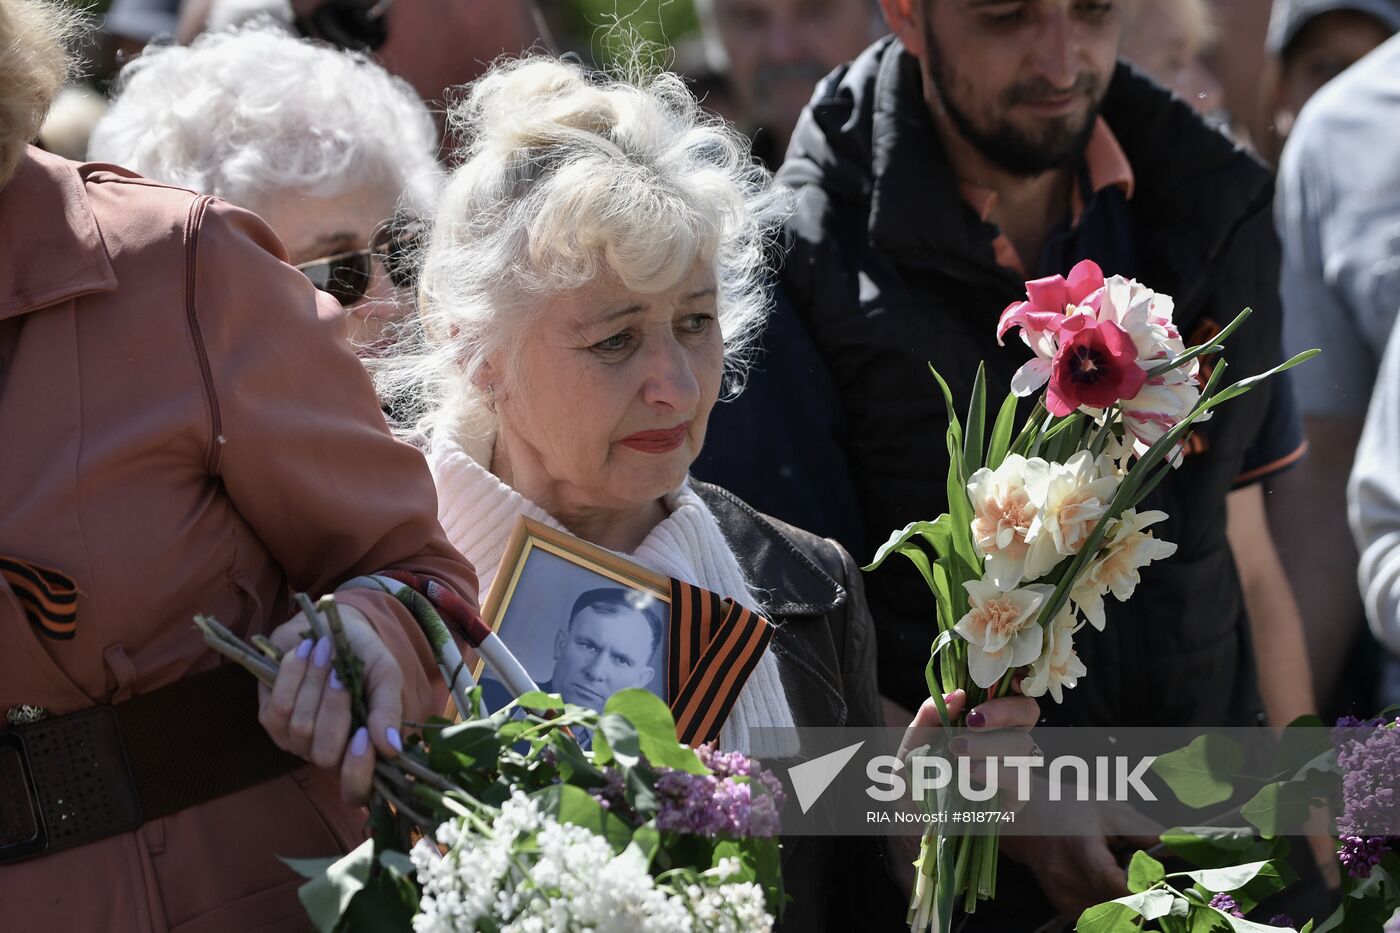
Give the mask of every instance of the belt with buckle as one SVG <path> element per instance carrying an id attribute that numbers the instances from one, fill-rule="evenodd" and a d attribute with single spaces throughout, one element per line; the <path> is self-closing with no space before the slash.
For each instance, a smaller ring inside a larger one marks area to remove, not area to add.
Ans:
<path id="1" fill-rule="evenodd" d="M 236 665 L 227 664 L 113 706 L 101 706 L 0 730 L 0 864 L 58 851 L 134 830 L 144 823 L 283 775 L 306 763 L 278 748 L 258 723 L 255 679 Z"/>

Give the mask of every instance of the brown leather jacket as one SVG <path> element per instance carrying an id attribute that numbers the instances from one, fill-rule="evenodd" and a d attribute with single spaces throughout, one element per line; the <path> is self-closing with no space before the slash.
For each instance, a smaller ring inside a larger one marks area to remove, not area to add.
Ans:
<path id="1" fill-rule="evenodd" d="M 0 712 L 24 702 L 61 714 L 140 695 L 217 664 L 190 622 L 195 613 L 212 614 L 241 634 L 268 630 L 290 616 L 289 590 L 325 592 L 351 576 L 395 567 L 430 576 L 475 600 L 476 575 L 440 532 L 432 482 L 419 452 L 389 436 L 369 380 L 344 341 L 339 307 L 288 266 L 275 235 L 257 218 L 220 201 L 138 178 L 112 166 L 78 165 L 32 149 L 0 196 L 0 554 L 63 571 L 80 589 L 74 638 L 55 641 L 29 622 L 10 589 L 0 582 Z M 293 874 L 276 856 L 325 856 L 358 840 L 364 815 L 341 804 L 333 777 L 308 768 L 82 847 L 0 867 L 0 927 L 10 933 L 54 930 L 187 932 L 306 929 Z M 362 590 L 343 597 L 368 615 L 405 670 L 405 717 L 415 720 L 442 708 L 445 695 L 426 642 L 408 614 L 389 596 Z"/>

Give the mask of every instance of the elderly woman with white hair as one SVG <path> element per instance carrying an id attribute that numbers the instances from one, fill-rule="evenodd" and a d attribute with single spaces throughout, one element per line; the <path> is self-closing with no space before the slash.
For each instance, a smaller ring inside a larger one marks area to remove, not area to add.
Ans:
<path id="1" fill-rule="evenodd" d="M 690 480 L 687 474 L 704 441 L 709 416 L 724 387 L 739 389 L 745 356 L 764 322 L 767 236 L 783 205 L 737 132 L 702 113 L 678 77 L 662 74 L 631 83 L 592 76 L 573 64 L 541 56 L 500 64 L 473 85 L 454 115 L 470 142 L 438 205 L 420 277 L 421 340 L 378 370 L 383 389 L 418 392 L 444 529 L 489 583 L 519 516 L 529 516 L 757 611 L 776 625 L 772 643 L 755 664 L 718 736 L 722 749 L 752 750 L 750 730 L 762 727 L 881 726 L 872 626 L 856 565 L 838 545 L 759 514 L 725 490 Z M 873 843 L 807 838 L 785 844 L 784 881 L 793 897 L 784 925 L 793 930 L 846 929 L 852 905 L 866 922 L 885 907 L 902 916 L 898 894 L 879 899 L 879 883 L 860 874 L 881 861 Z M 979 714 L 986 727 L 1035 722 L 1038 707 L 1021 696 L 984 703 Z M 763 733 L 765 757 L 795 753 L 771 733 Z M 936 717 L 931 701 L 920 714 L 925 724 Z M 965 700 L 949 696 L 954 716 Z"/>
<path id="2" fill-rule="evenodd" d="M 399 262 L 404 231 L 434 200 L 437 183 L 437 132 L 431 116 L 413 89 L 364 56 L 301 40 L 269 25 L 253 25 L 236 31 L 204 33 L 189 47 L 154 44 L 121 71 L 115 103 L 93 131 L 88 159 L 118 164 L 147 177 L 225 199 L 262 217 L 282 239 L 292 261 L 317 287 L 332 294 L 346 310 L 348 333 L 354 345 L 370 352 L 382 345 L 386 329 L 405 311 L 394 286 L 407 284 L 406 270 Z"/>

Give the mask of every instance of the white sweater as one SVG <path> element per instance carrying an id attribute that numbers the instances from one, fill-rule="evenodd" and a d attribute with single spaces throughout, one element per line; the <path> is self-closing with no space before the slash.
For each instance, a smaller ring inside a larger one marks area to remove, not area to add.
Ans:
<path id="1" fill-rule="evenodd" d="M 439 517 L 451 543 L 469 559 L 477 571 L 483 594 L 489 589 L 518 518 L 523 515 L 565 531 L 556 519 L 497 478 L 483 463 L 489 463 L 491 442 L 469 443 L 470 452 L 457 443 L 439 438 L 435 440 L 427 458 L 438 490 Z M 704 588 L 754 609 L 762 605 L 750 590 L 735 557 L 708 507 L 687 483 L 663 499 L 671 514 L 654 528 L 634 553 L 623 555 L 651 570 Z M 771 648 L 760 659 L 722 728 L 719 743 L 723 749 L 752 753 L 749 730 L 755 727 L 791 728 L 795 724 Z M 765 741 L 765 754 L 780 754 L 791 749 L 774 749 Z"/>

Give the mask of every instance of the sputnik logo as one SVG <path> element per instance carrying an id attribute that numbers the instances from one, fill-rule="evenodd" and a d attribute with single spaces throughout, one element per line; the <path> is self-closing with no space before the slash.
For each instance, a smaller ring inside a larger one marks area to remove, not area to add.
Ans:
<path id="1" fill-rule="evenodd" d="M 789 776 L 802 813 L 806 814 L 866 742 L 862 741 L 793 767 L 789 769 Z"/>

